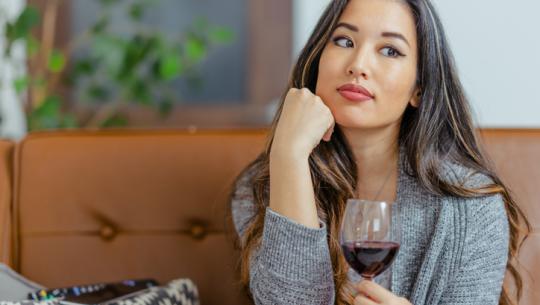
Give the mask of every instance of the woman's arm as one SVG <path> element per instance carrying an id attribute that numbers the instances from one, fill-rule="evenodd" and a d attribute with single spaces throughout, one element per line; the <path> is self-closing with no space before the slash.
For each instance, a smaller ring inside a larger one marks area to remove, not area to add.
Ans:
<path id="1" fill-rule="evenodd" d="M 255 304 L 261 305 L 268 304 L 322 304 L 326 305 L 334 303 L 334 289 L 333 274 L 327 240 L 326 225 L 317 218 L 317 228 L 311 228 L 274 211 L 271 207 L 266 207 L 262 240 L 259 248 L 252 252 L 250 262 L 250 288 Z M 248 224 L 255 211 L 253 203 L 253 196 L 250 186 L 246 185 L 247 179 L 240 179 L 232 203 L 232 209 L 234 223 L 239 236 L 242 237 Z M 291 198 L 299 198 L 293 194 Z"/>
<path id="2" fill-rule="evenodd" d="M 285 98 L 279 120 L 274 133 L 270 155 L 270 190 L 269 207 L 266 207 L 262 239 L 258 249 L 252 253 L 250 261 L 250 287 L 256 304 L 334 304 L 334 292 L 333 273 L 326 235 L 326 226 L 319 221 L 309 165 L 309 156 L 321 140 L 329 141 L 333 131 L 334 121 L 332 113 L 322 100 L 307 88 L 290 88 Z"/>
<path id="3" fill-rule="evenodd" d="M 308 157 L 294 157 L 287 149 L 272 149 L 270 160 L 270 194 L 269 205 L 272 210 L 310 228 L 320 228 L 319 224 L 312 181 L 311 176 Z"/>
<path id="4" fill-rule="evenodd" d="M 509 245 L 509 226 L 502 196 L 498 194 L 471 200 L 467 204 L 468 211 L 467 218 L 466 238 L 460 265 L 449 285 L 443 294 L 441 304 L 448 305 L 466 304 L 471 305 L 497 305 L 500 297 L 508 257 Z"/>

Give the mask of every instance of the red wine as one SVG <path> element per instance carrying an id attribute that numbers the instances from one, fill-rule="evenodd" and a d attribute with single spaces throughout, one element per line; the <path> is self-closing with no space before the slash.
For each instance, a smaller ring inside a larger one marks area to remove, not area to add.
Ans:
<path id="1" fill-rule="evenodd" d="M 388 268 L 393 261 L 399 249 L 400 245 L 396 242 L 384 241 L 363 241 L 361 242 L 346 242 L 341 245 L 345 257 L 350 266 L 362 276 L 365 278 L 372 278 L 380 274 Z"/>

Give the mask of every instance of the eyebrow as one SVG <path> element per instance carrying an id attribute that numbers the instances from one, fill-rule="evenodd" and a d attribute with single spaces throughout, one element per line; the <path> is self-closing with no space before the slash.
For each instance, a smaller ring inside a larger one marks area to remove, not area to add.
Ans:
<path id="1" fill-rule="evenodd" d="M 396 32 L 382 32 L 381 35 L 383 37 L 397 38 L 403 41 L 410 47 L 410 45 L 406 38 L 401 34 Z M 351 24 L 343 22 L 339 22 L 334 28 L 332 32 L 334 32 L 337 28 L 342 27 L 344 27 L 354 32 L 358 32 L 358 27 L 355 26 Z"/>

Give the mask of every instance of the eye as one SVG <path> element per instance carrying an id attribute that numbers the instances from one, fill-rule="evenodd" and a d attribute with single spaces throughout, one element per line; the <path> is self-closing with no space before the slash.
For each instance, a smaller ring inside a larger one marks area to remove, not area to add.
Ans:
<path id="1" fill-rule="evenodd" d="M 332 39 L 332 40 L 336 46 L 337 45 L 343 47 L 353 47 L 353 43 L 352 42 L 349 38 L 341 36 L 339 36 Z"/>
<path id="2" fill-rule="evenodd" d="M 384 46 L 383 50 L 388 50 L 387 52 L 383 52 L 383 54 L 388 54 L 384 56 L 395 57 L 403 56 L 403 54 L 402 54 L 394 48 L 389 46 L 385 47 Z"/>

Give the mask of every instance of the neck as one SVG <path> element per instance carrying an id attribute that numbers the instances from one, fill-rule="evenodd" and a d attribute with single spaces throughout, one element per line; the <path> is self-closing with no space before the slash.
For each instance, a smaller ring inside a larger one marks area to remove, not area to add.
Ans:
<path id="1" fill-rule="evenodd" d="M 379 196 L 375 199 L 394 201 L 397 187 L 397 175 L 398 171 L 397 167 L 399 154 L 398 141 L 398 129 L 394 128 L 376 129 L 365 130 L 345 128 L 341 128 L 352 150 L 357 167 L 357 195 L 361 198 L 373 200 L 379 191 L 381 191 Z"/>

